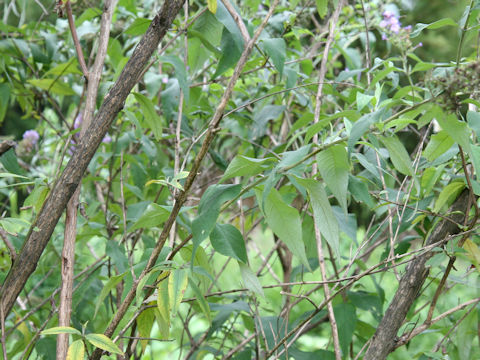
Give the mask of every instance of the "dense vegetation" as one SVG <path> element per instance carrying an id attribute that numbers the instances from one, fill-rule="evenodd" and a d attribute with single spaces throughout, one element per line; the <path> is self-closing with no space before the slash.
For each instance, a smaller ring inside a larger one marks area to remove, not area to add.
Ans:
<path id="1" fill-rule="evenodd" d="M 2 359 L 65 359 L 122 359 L 387 359 L 480 359 L 478 208 L 480 160 L 480 64 L 478 57 L 480 1 L 452 2 L 448 8 L 444 1 L 316 0 L 283 1 L 169 0 L 40 1 L 0 0 L 0 119 L 1 127 L 0 310 Z"/>

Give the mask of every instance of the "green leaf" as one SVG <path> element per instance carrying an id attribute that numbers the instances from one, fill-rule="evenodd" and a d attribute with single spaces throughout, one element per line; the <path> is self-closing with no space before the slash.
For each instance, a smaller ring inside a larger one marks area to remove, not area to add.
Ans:
<path id="1" fill-rule="evenodd" d="M 475 170 L 475 174 L 477 175 L 477 179 L 479 178 L 480 170 L 480 146 L 476 145 L 471 147 L 471 154 L 470 154 L 473 165 Z"/>
<path id="2" fill-rule="evenodd" d="M 382 137 L 381 140 L 386 147 L 389 152 L 391 160 L 396 170 L 405 175 L 413 175 L 413 168 L 411 160 L 409 155 L 402 142 L 394 135 L 387 137 Z"/>
<path id="3" fill-rule="evenodd" d="M 119 275 L 113 276 L 109 279 L 102 289 L 97 299 L 96 305 L 93 317 L 95 318 L 100 307 L 103 301 L 107 296 L 113 288 L 115 288 L 117 284 L 119 284 L 127 273 L 128 272 L 124 272 L 124 273 Z"/>
<path id="4" fill-rule="evenodd" d="M 440 166 L 427 168 L 422 175 L 421 182 L 420 184 L 422 189 L 425 196 L 429 194 L 433 189 L 433 188 L 440 177 L 446 165 L 442 165 Z"/>
<path id="5" fill-rule="evenodd" d="M 472 359 L 478 357 L 473 355 L 475 354 L 479 355 L 477 351 L 472 352 L 472 347 L 475 341 L 475 347 L 477 347 L 475 339 L 478 337 L 478 306 L 466 316 L 460 323 L 456 332 L 456 343 L 460 359 Z"/>
<path id="6" fill-rule="evenodd" d="M 0 226 L 7 232 L 11 234 L 16 236 L 19 231 L 23 228 L 29 228 L 32 224 L 26 220 L 19 218 L 15 218 L 9 217 L 7 218 L 0 218 Z"/>
<path id="7" fill-rule="evenodd" d="M 147 283 L 151 276 L 164 269 L 167 269 L 167 267 L 161 268 L 163 267 L 156 266 L 143 277 L 140 280 L 137 287 L 136 292 L 136 305 L 139 306 L 141 305 L 143 288 Z"/>
<path id="8" fill-rule="evenodd" d="M 166 325 L 170 326 L 171 316 L 177 312 L 185 291 L 188 285 L 188 271 L 184 269 L 176 269 L 171 271 L 167 279 L 160 282 L 158 286 L 157 301 L 157 307 L 162 318 L 165 322 Z"/>
<path id="9" fill-rule="evenodd" d="M 156 139 L 159 140 L 162 138 L 162 121 L 160 117 L 157 113 L 154 106 L 153 102 L 149 99 L 143 95 L 138 93 L 132 93 L 139 104 L 143 114 L 148 126 L 153 132 Z"/>
<path id="10" fill-rule="evenodd" d="M 227 185 L 213 185 L 208 188 L 203 195 L 200 201 L 198 209 L 198 216 L 192 223 L 193 242 L 196 247 L 209 236 L 214 227 L 220 211 L 221 204 L 236 197 L 240 193 L 241 185 L 233 185 L 229 184 Z"/>
<path id="11" fill-rule="evenodd" d="M 248 157 L 241 155 L 237 155 L 230 163 L 227 168 L 220 182 L 222 182 L 228 179 L 238 176 L 249 176 L 256 175 L 272 167 L 270 163 L 276 160 L 272 158 L 257 159 Z"/>
<path id="12" fill-rule="evenodd" d="M 71 95 L 75 95 L 75 93 L 71 87 L 64 83 L 59 79 L 47 79 L 31 79 L 27 80 L 27 82 L 43 90 L 45 90 L 54 94 L 60 95 L 64 95 L 68 96 Z"/>
<path id="13" fill-rule="evenodd" d="M 237 24 L 229 12 L 225 7 L 221 1 L 219 3 L 217 0 L 217 11 L 215 15 L 217 20 L 222 23 L 229 32 L 230 32 L 237 47 L 243 50 L 244 46 L 244 40 L 238 27 Z M 240 13 L 240 11 L 237 12 Z"/>
<path id="14" fill-rule="evenodd" d="M 60 76 L 70 74 L 74 74 L 83 75 L 83 74 L 78 68 L 78 63 L 76 57 L 72 57 L 68 62 L 64 63 L 58 65 L 46 72 L 43 76 L 43 78 L 47 78 L 51 75 L 56 76 Z"/>
<path id="15" fill-rule="evenodd" d="M 139 334 L 140 337 L 149 338 L 150 336 L 153 325 L 155 313 L 155 308 L 147 308 L 141 312 L 136 321 Z M 144 352 L 149 340 L 140 340 L 142 348 L 142 352 Z"/>
<path id="16" fill-rule="evenodd" d="M 150 203 L 147 208 L 143 214 L 128 230 L 133 231 L 142 228 L 150 228 L 155 227 L 165 222 L 168 218 L 171 212 L 163 206 L 154 203 Z"/>
<path id="17" fill-rule="evenodd" d="M 253 119 L 254 124 L 250 134 L 250 139 L 256 139 L 261 137 L 265 135 L 268 123 L 271 120 L 276 120 L 285 110 L 287 106 L 281 105 L 266 105 L 260 110 L 256 109 Z"/>
<path id="18" fill-rule="evenodd" d="M 174 67 L 175 71 L 175 76 L 177 80 L 184 95 L 185 101 L 187 104 L 189 100 L 190 89 L 187 78 L 186 70 L 184 62 L 177 56 L 173 55 L 169 55 L 165 56 L 160 56 L 159 61 L 170 64 Z"/>
<path id="19" fill-rule="evenodd" d="M 426 147 L 424 151 L 424 155 L 427 160 L 432 161 L 436 159 L 441 155 L 445 153 L 447 150 L 451 148 L 454 143 L 454 141 L 448 134 L 444 129 L 438 133 L 431 136 L 430 140 Z"/>
<path id="20" fill-rule="evenodd" d="M 347 153 L 343 145 L 334 145 L 324 150 L 317 155 L 317 162 L 319 171 L 326 184 L 334 195 L 345 212 L 347 211 L 347 194 L 350 165 Z"/>
<path id="21" fill-rule="evenodd" d="M 10 87 L 8 84 L 4 83 L 0 83 L 0 124 L 2 123 L 7 111 L 10 97 Z"/>
<path id="22" fill-rule="evenodd" d="M 185 292 L 188 285 L 188 271 L 184 269 L 176 269 L 171 271 L 171 273 L 168 279 L 169 302 L 170 308 L 170 314 L 176 314 L 183 298 Z"/>
<path id="23" fill-rule="evenodd" d="M 365 181 L 363 181 L 359 178 L 350 174 L 349 179 L 348 189 L 353 196 L 356 201 L 360 203 L 364 203 L 366 205 L 370 208 L 372 208 L 375 206 L 372 198 L 370 195 L 368 187 Z"/>
<path id="24" fill-rule="evenodd" d="M 324 18 L 326 16 L 328 9 L 328 0 L 316 0 L 316 4 L 318 15 L 319 13 L 320 18 Z"/>
<path id="25" fill-rule="evenodd" d="M 196 298 L 199 306 L 202 311 L 206 317 L 210 325 L 211 325 L 212 321 L 211 317 L 210 308 L 207 302 L 200 289 L 195 283 L 194 281 L 190 281 L 190 286 L 194 292 Z"/>
<path id="26" fill-rule="evenodd" d="M 366 106 L 370 103 L 371 103 L 372 99 L 374 99 L 374 96 L 370 95 L 367 95 L 360 92 L 357 92 L 356 96 L 357 106 L 357 110 L 360 111 Z"/>
<path id="27" fill-rule="evenodd" d="M 294 208 L 285 203 L 280 194 L 275 188 L 272 188 L 267 196 L 263 205 L 265 218 L 272 231 L 283 241 L 294 255 L 298 257 L 301 262 L 308 268 L 310 268 L 306 255 L 302 237 L 302 229 L 300 216 L 297 209 Z M 262 195 L 261 191 L 257 191 L 257 200 L 261 202 Z"/>
<path id="28" fill-rule="evenodd" d="M 243 237 L 239 230 L 235 226 L 228 224 L 221 225 L 216 223 L 215 229 L 211 232 L 210 236 L 210 240 L 213 247 L 217 251 L 222 254 L 233 258 L 245 263 L 248 261 L 245 244 Z"/>
<path id="29" fill-rule="evenodd" d="M 209 50 L 213 52 L 218 56 L 222 55 L 217 47 L 219 47 L 222 36 L 222 31 L 224 27 L 216 18 L 211 12 L 204 12 L 195 22 L 192 27 L 188 32 L 189 37 L 192 36 L 198 37 L 204 46 Z"/>
<path id="30" fill-rule="evenodd" d="M 18 160 L 15 152 L 14 149 L 10 149 L 0 156 L 0 161 L 3 166 L 9 173 L 13 173 L 19 175 L 24 175 L 25 171 L 22 169 L 18 163 Z"/>
<path id="31" fill-rule="evenodd" d="M 467 253 L 467 256 L 475 267 L 477 268 L 477 271 L 480 271 L 480 250 L 478 246 L 471 240 L 468 238 L 464 241 L 463 247 Z"/>
<path id="32" fill-rule="evenodd" d="M 337 259 L 340 255 L 339 242 L 339 227 L 338 222 L 334 214 L 326 193 L 322 184 L 314 179 L 303 179 L 297 178 L 298 182 L 307 189 L 310 199 L 313 211 L 315 222 L 318 228 L 329 244 L 334 249 Z"/>
<path id="33" fill-rule="evenodd" d="M 348 147 L 348 152 L 352 153 L 353 148 L 356 143 L 364 134 L 369 128 L 373 124 L 379 121 L 384 115 L 386 111 L 384 107 L 372 113 L 369 113 L 364 115 L 354 123 L 352 128 L 350 131 L 349 138 L 347 143 Z"/>
<path id="34" fill-rule="evenodd" d="M 280 161 L 277 165 L 277 170 L 280 170 L 287 167 L 293 166 L 293 165 L 298 163 L 305 158 L 309 154 L 311 147 L 310 145 L 306 145 L 301 147 L 296 150 L 292 151 L 286 151 L 281 154 L 281 156 L 282 156 Z"/>
<path id="35" fill-rule="evenodd" d="M 137 36 L 142 35 L 144 34 L 150 25 L 152 20 L 144 18 L 136 18 L 133 22 L 124 32 L 127 35 Z"/>
<path id="36" fill-rule="evenodd" d="M 207 4 L 208 8 L 211 13 L 215 14 L 217 10 L 217 0 L 207 0 Z"/>
<path id="37" fill-rule="evenodd" d="M 438 117 L 437 119 L 442 129 L 446 131 L 450 137 L 468 153 L 470 150 L 470 134 L 471 132 L 466 123 L 458 119 L 455 114 L 449 114 L 447 115 Z"/>
<path id="38" fill-rule="evenodd" d="M 63 333 L 79 335 L 82 335 L 80 331 L 74 328 L 70 327 L 61 326 L 59 327 L 53 327 L 42 331 L 41 334 L 42 335 L 55 335 Z"/>
<path id="39" fill-rule="evenodd" d="M 443 188 L 436 201 L 433 212 L 438 212 L 444 208 L 452 204 L 453 202 L 458 196 L 465 187 L 464 181 L 454 181 Z"/>
<path id="40" fill-rule="evenodd" d="M 238 61 L 241 55 L 243 49 L 235 42 L 235 38 L 225 27 L 222 33 L 221 44 L 221 56 L 215 72 L 212 78 L 215 78 L 221 75 L 229 69 L 234 67 Z"/>
<path id="41" fill-rule="evenodd" d="M 341 303 L 334 306 L 334 313 L 338 328 L 339 341 L 343 354 L 348 354 L 349 350 L 350 343 L 351 343 L 357 319 L 355 308 L 352 304 L 348 303 Z"/>
<path id="42" fill-rule="evenodd" d="M 193 245 L 188 245 L 183 247 L 180 251 L 181 258 L 186 262 L 191 262 L 193 267 L 192 276 L 194 278 L 198 281 L 200 281 L 199 286 L 205 294 L 210 283 L 213 282 L 213 278 L 211 275 L 213 272 L 209 257 L 206 254 L 204 249 L 200 246 L 195 248 L 195 253 Z M 204 270 L 202 272 L 198 271 L 199 268 Z"/>
<path id="43" fill-rule="evenodd" d="M 480 137 L 480 113 L 478 112 L 472 111 L 468 111 L 467 114 L 467 121 L 470 128 L 476 132 L 477 138 Z M 1 83 L 0 85 L 1 87 Z M 1 117 L 0 119 L 1 121 Z"/>
<path id="44" fill-rule="evenodd" d="M 87 340 L 93 345 L 101 349 L 115 354 L 124 355 L 124 354 L 116 344 L 110 339 L 106 336 L 102 334 L 89 334 L 85 336 L 86 341 Z"/>
<path id="45" fill-rule="evenodd" d="M 164 321 L 168 328 L 170 327 L 170 322 L 171 314 L 170 309 L 171 307 L 169 299 L 169 291 L 168 280 L 163 279 L 158 285 L 157 288 L 158 292 L 157 293 L 157 308 L 161 317 Z"/>
<path id="46" fill-rule="evenodd" d="M 413 38 L 417 36 L 425 29 L 435 29 L 440 28 L 446 26 L 451 26 L 458 27 L 458 23 L 452 19 L 450 18 L 444 18 L 437 21 L 433 22 L 429 24 L 419 23 L 416 24 L 413 30 L 410 35 L 410 38 Z"/>
<path id="47" fill-rule="evenodd" d="M 279 73 L 279 77 L 281 81 L 281 79 L 283 74 L 283 70 L 286 57 L 286 44 L 284 38 L 271 38 L 262 40 L 260 44 L 262 48 L 271 59 L 275 67 Z"/>
<path id="48" fill-rule="evenodd" d="M 84 344 L 82 340 L 77 340 L 73 342 L 72 343 L 68 348 L 66 360 L 84 360 L 84 354 L 85 350 L 84 348 Z"/>
<path id="49" fill-rule="evenodd" d="M 245 287 L 262 297 L 265 297 L 262 286 L 261 285 L 258 278 L 250 269 L 247 265 L 241 262 L 238 262 L 240 269 L 241 274 Z"/>

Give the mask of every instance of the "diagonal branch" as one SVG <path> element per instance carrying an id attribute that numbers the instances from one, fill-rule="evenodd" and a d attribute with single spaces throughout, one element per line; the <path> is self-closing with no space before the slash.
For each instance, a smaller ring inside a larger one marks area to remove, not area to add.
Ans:
<path id="1" fill-rule="evenodd" d="M 375 333 L 368 348 L 364 358 L 366 360 L 381 360 L 386 358 L 396 347 L 398 341 L 397 334 L 400 327 L 403 323 L 409 310 L 416 298 L 428 274 L 428 270 L 425 264 L 434 253 L 430 251 L 417 258 L 409 264 L 404 275 L 401 279 L 398 289 Z M 463 223 L 463 219 L 467 217 L 470 204 L 468 191 L 464 191 L 457 199 L 449 210 L 452 219 L 458 223 Z M 427 240 L 428 245 L 438 242 L 450 235 L 459 233 L 459 227 L 450 221 L 442 220 L 435 228 Z"/>
<path id="2" fill-rule="evenodd" d="M 10 312 L 16 299 L 29 277 L 35 269 L 40 257 L 48 242 L 60 217 L 68 202 L 81 180 L 86 169 L 110 126 L 123 106 L 125 101 L 131 90 L 139 80 L 143 70 L 151 56 L 166 33 L 183 4 L 185 0 L 171 0 L 165 2 L 161 10 L 155 17 L 124 68 L 118 79 L 107 95 L 92 123 L 82 137 L 77 149 L 50 193 L 43 205 L 27 236 L 21 251 L 9 272 L 0 291 L 0 304 L 5 316 Z"/>
<path id="3" fill-rule="evenodd" d="M 224 115 L 225 109 L 232 94 L 235 85 L 241 74 L 244 67 L 255 44 L 277 5 L 279 0 L 275 0 L 271 5 L 268 13 L 249 42 L 245 46 L 245 48 L 235 68 L 232 76 L 210 122 L 203 142 L 200 150 L 196 157 L 183 186 L 185 189 L 177 194 L 171 213 L 164 225 L 162 231 L 149 259 L 144 269 L 137 280 L 132 285 L 132 287 L 125 297 L 123 302 L 114 316 L 104 333 L 107 337 L 111 337 L 120 322 L 123 318 L 135 297 L 138 285 L 141 279 L 153 268 L 168 237 L 171 229 L 184 203 L 186 202 L 188 193 L 194 182 L 201 165 L 216 134 L 218 126 Z M 93 360 L 99 360 L 103 351 L 97 348 L 90 358 Z"/>

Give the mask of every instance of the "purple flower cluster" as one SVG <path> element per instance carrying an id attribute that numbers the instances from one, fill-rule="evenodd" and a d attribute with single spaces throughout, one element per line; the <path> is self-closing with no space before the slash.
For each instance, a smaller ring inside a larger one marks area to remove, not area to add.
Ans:
<path id="1" fill-rule="evenodd" d="M 396 16 L 394 12 L 387 10 L 383 12 L 383 19 L 379 24 L 381 28 L 385 29 L 388 33 L 398 35 L 392 37 L 392 40 L 396 40 L 397 45 L 401 43 L 412 51 L 424 45 L 421 42 L 414 46 L 411 44 L 410 37 L 410 33 L 412 30 L 412 26 L 410 25 L 402 27 L 398 16 Z M 386 34 L 382 32 L 382 40 L 387 40 L 388 38 Z"/>
<path id="2" fill-rule="evenodd" d="M 37 144 L 38 141 L 40 136 L 36 130 L 27 130 L 23 135 L 23 140 L 27 141 L 28 142 L 33 146 Z"/>
<path id="3" fill-rule="evenodd" d="M 384 11 L 383 15 L 383 19 L 380 23 L 380 27 L 384 28 L 394 33 L 398 34 L 401 28 L 401 24 L 399 20 L 395 15 L 393 12 L 386 10 L 388 11 Z"/>

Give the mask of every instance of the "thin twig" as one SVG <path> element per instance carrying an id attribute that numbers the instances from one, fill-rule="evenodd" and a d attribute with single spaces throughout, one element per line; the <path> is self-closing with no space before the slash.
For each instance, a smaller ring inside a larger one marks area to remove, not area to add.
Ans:
<path id="1" fill-rule="evenodd" d="M 77 54 L 77 55 L 82 72 L 84 76 L 88 81 L 89 78 L 89 74 L 88 70 L 83 53 L 83 51 L 77 34 L 75 24 L 73 17 L 71 5 L 69 0 L 67 0 L 65 5 L 67 12 L 68 21 L 73 40 Z"/>

